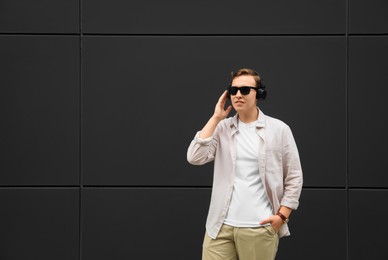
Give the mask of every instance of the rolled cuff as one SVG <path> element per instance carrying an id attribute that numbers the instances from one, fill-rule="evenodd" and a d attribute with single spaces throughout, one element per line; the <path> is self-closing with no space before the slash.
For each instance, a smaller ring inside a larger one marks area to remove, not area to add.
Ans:
<path id="1" fill-rule="evenodd" d="M 299 201 L 297 200 L 292 200 L 284 198 L 281 201 L 280 205 L 285 206 L 292 209 L 292 210 L 296 210 L 297 209 L 299 205 Z"/>
<path id="2" fill-rule="evenodd" d="M 199 137 L 201 136 L 199 136 L 201 131 L 198 131 L 195 136 L 194 139 L 195 142 L 202 145 L 208 145 L 210 144 L 213 137 L 214 136 L 211 136 L 207 138 L 203 139 Z"/>

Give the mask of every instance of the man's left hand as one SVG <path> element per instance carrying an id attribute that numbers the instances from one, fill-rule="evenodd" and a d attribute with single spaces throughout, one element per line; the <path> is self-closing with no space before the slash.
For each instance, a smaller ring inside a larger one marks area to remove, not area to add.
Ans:
<path id="1" fill-rule="evenodd" d="M 273 228 L 276 232 L 278 232 L 283 224 L 284 224 L 283 220 L 280 216 L 276 215 L 273 215 L 269 217 L 260 222 L 261 226 L 262 225 L 270 223 Z"/>

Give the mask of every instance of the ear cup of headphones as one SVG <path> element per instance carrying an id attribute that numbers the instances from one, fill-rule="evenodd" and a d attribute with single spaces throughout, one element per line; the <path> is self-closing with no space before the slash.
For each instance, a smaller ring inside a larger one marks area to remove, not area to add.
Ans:
<path id="1" fill-rule="evenodd" d="M 265 88 L 266 88 L 264 84 L 261 84 L 258 90 L 257 91 L 256 95 L 256 99 L 261 100 L 265 100 L 266 96 L 267 96 L 267 92 Z"/>

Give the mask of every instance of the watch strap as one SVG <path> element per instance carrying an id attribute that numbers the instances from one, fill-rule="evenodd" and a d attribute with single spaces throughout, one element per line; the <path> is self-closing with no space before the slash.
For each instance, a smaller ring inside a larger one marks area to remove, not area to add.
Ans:
<path id="1" fill-rule="evenodd" d="M 283 221 L 284 223 L 288 223 L 289 219 L 285 216 L 279 211 L 277 214 L 279 217 L 280 215 L 280 217 Z"/>

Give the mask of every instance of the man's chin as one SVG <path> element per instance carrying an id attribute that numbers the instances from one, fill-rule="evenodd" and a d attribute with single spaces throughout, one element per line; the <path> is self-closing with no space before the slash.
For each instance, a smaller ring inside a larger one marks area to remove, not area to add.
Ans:
<path id="1" fill-rule="evenodd" d="M 244 110 L 244 108 L 240 106 L 234 106 L 234 110 L 239 113 L 239 112 L 243 112 Z"/>

